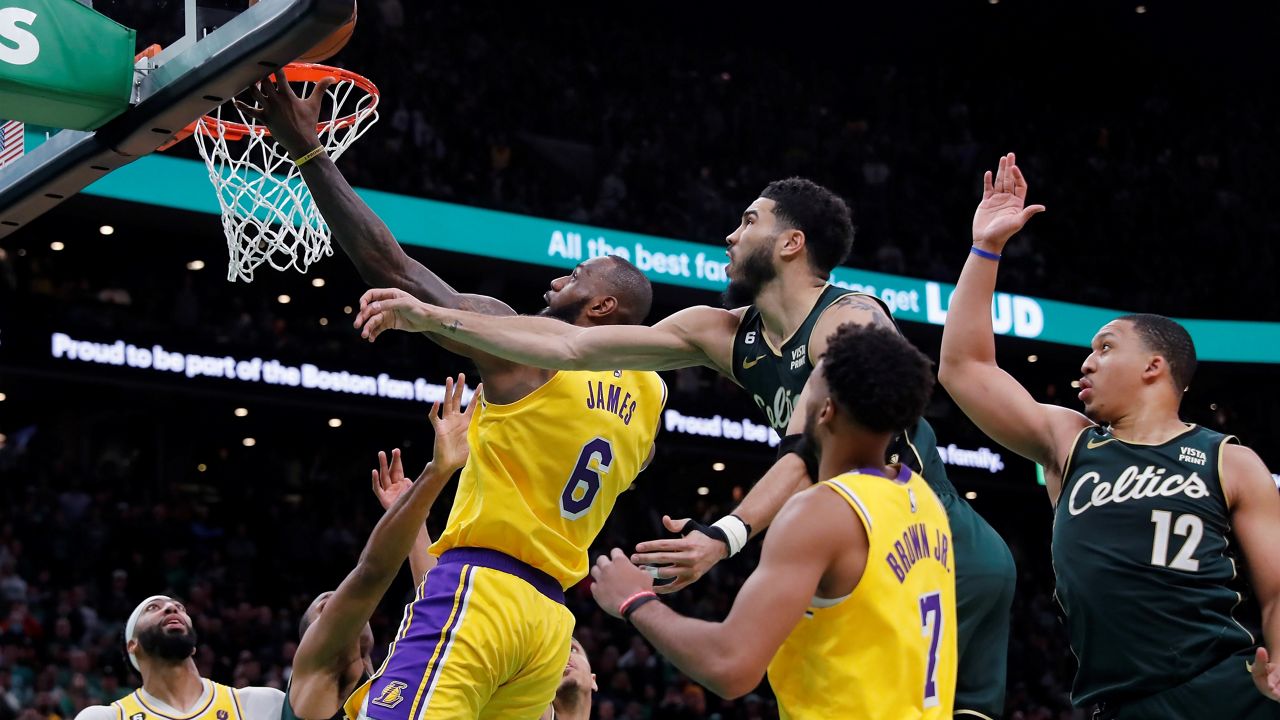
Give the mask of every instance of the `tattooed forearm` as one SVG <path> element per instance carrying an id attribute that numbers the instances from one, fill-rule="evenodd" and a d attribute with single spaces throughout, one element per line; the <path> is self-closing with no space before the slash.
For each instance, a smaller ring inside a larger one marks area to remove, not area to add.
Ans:
<path id="1" fill-rule="evenodd" d="M 451 322 L 443 327 L 442 329 L 451 334 L 457 334 L 458 330 L 463 326 L 461 320 L 456 319 Z"/>

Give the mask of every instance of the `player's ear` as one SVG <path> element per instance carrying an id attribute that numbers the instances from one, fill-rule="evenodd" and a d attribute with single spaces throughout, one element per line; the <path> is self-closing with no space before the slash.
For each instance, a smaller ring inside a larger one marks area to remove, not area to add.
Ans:
<path id="1" fill-rule="evenodd" d="M 778 250 L 783 259 L 789 260 L 800 256 L 806 248 L 806 239 L 804 233 L 797 229 L 789 229 L 780 233 L 778 241 L 779 245 Z"/>
<path id="2" fill-rule="evenodd" d="M 597 682 L 597 677 L 595 673 L 591 673 L 591 687 L 593 692 L 598 692 L 599 690 Z"/>
<path id="3" fill-rule="evenodd" d="M 616 298 L 612 296 L 604 296 L 596 299 L 588 311 L 589 315 L 593 317 L 603 317 L 608 316 L 616 312 L 618 308 L 618 302 Z"/>
<path id="4" fill-rule="evenodd" d="M 818 415 L 818 424 L 824 424 L 830 423 L 835 417 L 838 411 L 836 405 L 829 396 L 824 398 L 820 407 Z"/>
<path id="5" fill-rule="evenodd" d="M 1142 376 L 1145 382 L 1153 382 L 1161 379 L 1161 376 L 1169 374 L 1170 369 L 1167 361 L 1162 355 L 1152 355 L 1148 358 L 1147 365 L 1144 367 Z"/>

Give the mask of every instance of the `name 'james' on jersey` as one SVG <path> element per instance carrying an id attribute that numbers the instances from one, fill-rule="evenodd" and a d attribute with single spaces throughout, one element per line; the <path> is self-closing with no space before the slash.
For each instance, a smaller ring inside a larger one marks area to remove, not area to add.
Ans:
<path id="1" fill-rule="evenodd" d="M 1221 448 L 1235 438 L 1194 425 L 1164 444 L 1148 445 L 1125 442 L 1101 427 L 1088 427 L 1078 435 L 1064 472 L 1064 482 L 1055 512 L 1052 553 L 1057 580 L 1056 596 L 1064 612 L 1071 645 L 1081 665 L 1072 690 L 1077 706 L 1096 702 L 1119 703 L 1174 687 L 1257 643 L 1258 616 L 1243 612 L 1246 589 L 1230 545 L 1230 515 L 1221 483 Z"/>
<path id="2" fill-rule="evenodd" d="M 468 428 L 469 456 L 445 530 L 430 551 L 437 556 L 454 547 L 476 547 L 497 550 L 550 574 L 567 589 L 588 574 L 587 550 L 612 510 L 618 495 L 631 486 L 652 450 L 666 396 L 666 386 L 656 373 L 639 371 L 561 371 L 523 399 L 503 405 L 482 401 Z"/>

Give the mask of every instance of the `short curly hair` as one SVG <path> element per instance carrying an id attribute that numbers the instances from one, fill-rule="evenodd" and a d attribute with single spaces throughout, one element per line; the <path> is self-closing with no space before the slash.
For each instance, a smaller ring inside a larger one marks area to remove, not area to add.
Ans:
<path id="1" fill-rule="evenodd" d="M 822 359 L 824 375 L 834 401 L 849 412 L 857 423 L 874 432 L 894 432 L 909 427 L 920 417 L 931 395 L 935 381 L 931 360 L 907 340 L 892 329 L 846 323 L 838 328 L 829 341 L 828 348 Z"/>
<path id="2" fill-rule="evenodd" d="M 1189 387 L 1197 367 L 1197 355 L 1192 338 L 1183 325 L 1167 317 L 1154 314 L 1138 313 L 1121 316 L 1117 320 L 1126 321 L 1132 324 L 1148 350 L 1163 356 L 1169 365 L 1171 378 L 1177 390 L 1183 392 Z"/>
<path id="3" fill-rule="evenodd" d="M 793 177 L 769 183 L 760 196 L 775 202 L 774 214 L 782 224 L 804 233 L 810 264 L 821 276 L 827 277 L 835 267 L 846 260 L 852 249 L 854 234 L 850 208 L 843 199 L 828 189 L 805 178 Z"/>

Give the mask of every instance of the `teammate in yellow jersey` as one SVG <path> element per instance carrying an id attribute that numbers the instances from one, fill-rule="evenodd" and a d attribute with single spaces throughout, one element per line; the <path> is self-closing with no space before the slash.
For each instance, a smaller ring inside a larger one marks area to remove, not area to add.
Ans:
<path id="1" fill-rule="evenodd" d="M 231 688 L 201 677 L 193 657 L 197 648 L 197 635 L 191 619 L 181 602 L 168 596 L 157 595 L 144 599 L 129 616 L 124 632 L 125 652 L 129 662 L 143 677 L 140 689 L 109 705 L 89 706 L 76 715 L 76 720 L 279 720 L 284 697 L 280 690 L 268 687 Z"/>
<path id="2" fill-rule="evenodd" d="M 563 604 L 563 590 L 587 575 L 587 549 L 622 491 L 628 488 L 650 458 L 666 393 L 656 373 L 628 371 L 556 372 L 519 365 L 430 334 L 435 343 L 474 360 L 486 390 L 468 433 L 471 452 L 445 532 L 431 550 L 440 557 L 406 616 L 381 670 L 358 693 L 356 715 L 382 720 L 495 717 L 536 719 L 553 700 L 569 655 L 573 617 Z M 405 253 L 383 223 L 356 194 L 323 152 L 302 167 L 302 175 L 334 237 L 367 282 L 441 306 L 511 316 L 514 310 L 496 298 L 459 292 Z M 649 312 L 653 294 L 648 279 L 632 264 L 615 256 L 587 260 L 551 283 L 543 314 L 579 326 L 639 324 Z M 274 137 L 296 158 L 320 146 L 315 128 L 324 92 L 299 99 L 278 71 L 273 82 L 264 81 L 253 91 L 258 108 L 244 111 L 267 123 Z M 357 324 L 371 320 L 366 299 Z"/>
<path id="3" fill-rule="evenodd" d="M 627 619 L 681 670 L 719 695 L 736 698 L 753 690 L 767 669 L 783 718 L 898 720 L 951 718 L 957 666 L 954 563 L 950 527 L 943 506 L 922 478 L 903 465 L 884 466 L 885 451 L 895 432 L 916 422 L 930 394 L 934 380 L 928 359 L 891 329 L 843 325 L 832 337 L 826 353 L 813 372 L 804 400 L 806 442 L 817 452 L 822 483 L 789 499 L 765 538 L 760 564 L 743 586 L 724 622 L 715 623 L 684 617 L 664 606 L 652 591 L 652 578 L 617 548 L 595 564 L 593 593 L 605 612 Z"/>

